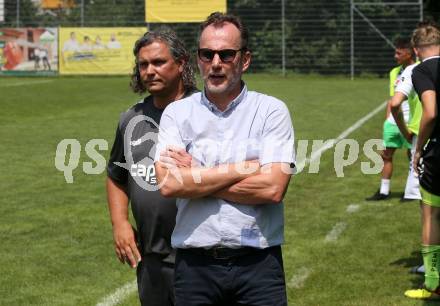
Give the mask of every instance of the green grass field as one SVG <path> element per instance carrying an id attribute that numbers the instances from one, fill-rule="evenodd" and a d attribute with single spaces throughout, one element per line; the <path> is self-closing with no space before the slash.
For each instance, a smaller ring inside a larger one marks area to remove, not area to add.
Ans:
<path id="1" fill-rule="evenodd" d="M 114 254 L 104 187 L 105 172 L 98 175 L 84 175 L 82 168 L 82 162 L 91 161 L 84 151 L 85 144 L 92 139 L 106 139 L 109 149 L 101 152 L 107 159 L 111 147 L 119 114 L 140 98 L 129 91 L 128 77 L 100 78 L 84 78 L 0 78 L 1 109 L 0 118 L 0 178 L 1 194 L 0 217 L 0 305 L 95 305 L 135 278 L 134 271 L 118 262 Z M 344 169 L 345 178 L 338 178 L 333 167 L 333 148 L 322 155 L 319 174 L 308 174 L 308 167 L 293 178 L 285 199 L 285 231 L 284 260 L 290 305 L 420 305 L 424 303 L 406 299 L 403 295 L 404 290 L 419 285 L 423 277 L 407 273 L 410 267 L 419 264 L 420 220 L 418 203 L 399 203 L 399 193 L 403 191 L 408 163 L 403 151 L 397 152 L 392 187 L 395 196 L 391 201 L 369 204 L 363 200 L 378 189 L 379 175 L 362 175 L 360 163 L 369 160 L 361 154 L 357 162 Z M 283 78 L 273 75 L 250 75 L 246 77 L 249 88 L 275 96 L 285 101 L 291 112 L 297 139 L 309 140 L 334 138 L 378 106 L 387 98 L 387 80 L 370 78 L 351 81 L 343 77 L 293 76 Z M 73 171 L 74 183 L 67 184 L 62 173 L 55 168 L 54 162 L 57 143 L 66 138 L 78 139 L 82 147 L 79 166 Z M 349 136 L 359 142 L 361 149 L 367 139 L 380 138 L 384 112 L 380 112 Z M 135 291 L 124 298 L 120 305 L 139 305 Z M 334 228 L 341 231 L 334 240 L 325 238 Z"/>

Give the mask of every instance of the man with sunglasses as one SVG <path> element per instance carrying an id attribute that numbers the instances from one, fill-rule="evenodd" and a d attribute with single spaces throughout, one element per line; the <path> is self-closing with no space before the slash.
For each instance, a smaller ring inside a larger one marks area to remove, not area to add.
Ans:
<path id="1" fill-rule="evenodd" d="M 175 275 L 176 305 L 287 305 L 283 266 L 280 246 L 283 242 L 283 200 L 291 175 L 295 156 L 293 147 L 294 135 L 289 112 L 284 103 L 276 98 L 248 90 L 241 76 L 250 67 L 251 55 L 248 46 L 248 32 L 239 18 L 228 14 L 213 13 L 200 26 L 198 57 L 198 64 L 204 84 L 204 90 L 167 107 L 162 116 L 155 160 L 156 174 L 164 196 L 176 197 L 178 210 L 175 227 L 172 237 L 172 245 L 177 249 Z M 178 155 L 190 153 L 194 164 L 189 167 L 178 163 Z"/>

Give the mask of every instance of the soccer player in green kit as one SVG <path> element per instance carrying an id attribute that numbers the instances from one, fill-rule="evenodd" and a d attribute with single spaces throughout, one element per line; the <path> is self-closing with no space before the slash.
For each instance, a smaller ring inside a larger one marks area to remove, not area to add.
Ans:
<path id="1" fill-rule="evenodd" d="M 367 201 L 378 201 L 388 199 L 390 192 L 390 186 L 393 169 L 393 156 L 396 150 L 402 148 L 410 149 L 411 145 L 401 134 L 391 113 L 390 101 L 387 106 L 386 119 L 383 126 L 383 141 L 385 149 L 381 154 L 384 164 L 382 171 L 381 183 L 378 191 L 370 197 L 366 198 Z M 398 65 L 391 70 L 389 74 L 390 84 L 390 97 L 394 96 L 396 87 L 400 81 L 400 77 L 407 66 L 414 64 L 415 60 L 415 56 L 409 39 L 399 38 L 394 42 L 395 46 L 395 52 L 394 57 Z M 410 109 L 408 101 L 404 100 L 401 106 L 401 108 L 406 124 L 410 119 Z M 411 189 L 415 187 L 411 180 L 407 189 Z M 412 95 L 409 99 L 415 99 Z"/>

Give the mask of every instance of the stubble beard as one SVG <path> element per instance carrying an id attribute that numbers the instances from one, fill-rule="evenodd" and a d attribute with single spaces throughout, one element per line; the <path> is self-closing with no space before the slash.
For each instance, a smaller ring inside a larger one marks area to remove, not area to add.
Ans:
<path id="1" fill-rule="evenodd" d="M 227 95 L 232 92 L 235 88 L 235 86 L 239 86 L 241 77 L 235 77 L 231 79 L 227 79 L 219 85 L 215 85 L 209 82 L 209 81 L 205 82 L 205 86 L 209 94 L 218 96 L 223 95 Z"/>

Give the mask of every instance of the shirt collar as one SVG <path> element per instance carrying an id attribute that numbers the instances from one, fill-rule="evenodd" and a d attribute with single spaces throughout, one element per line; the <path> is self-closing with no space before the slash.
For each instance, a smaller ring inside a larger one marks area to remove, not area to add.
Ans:
<path id="1" fill-rule="evenodd" d="M 438 58 L 440 57 L 440 56 L 436 55 L 438 56 L 432 56 L 424 59 L 423 62 L 424 62 L 431 59 Z"/>
<path id="2" fill-rule="evenodd" d="M 201 102 L 206 106 L 213 112 L 220 113 L 225 113 L 233 109 L 240 103 L 244 100 L 247 95 L 248 90 L 246 85 L 242 80 L 242 89 L 239 95 L 233 100 L 232 100 L 224 111 L 220 111 L 214 103 L 210 102 L 206 95 L 205 89 L 202 93 Z"/>

